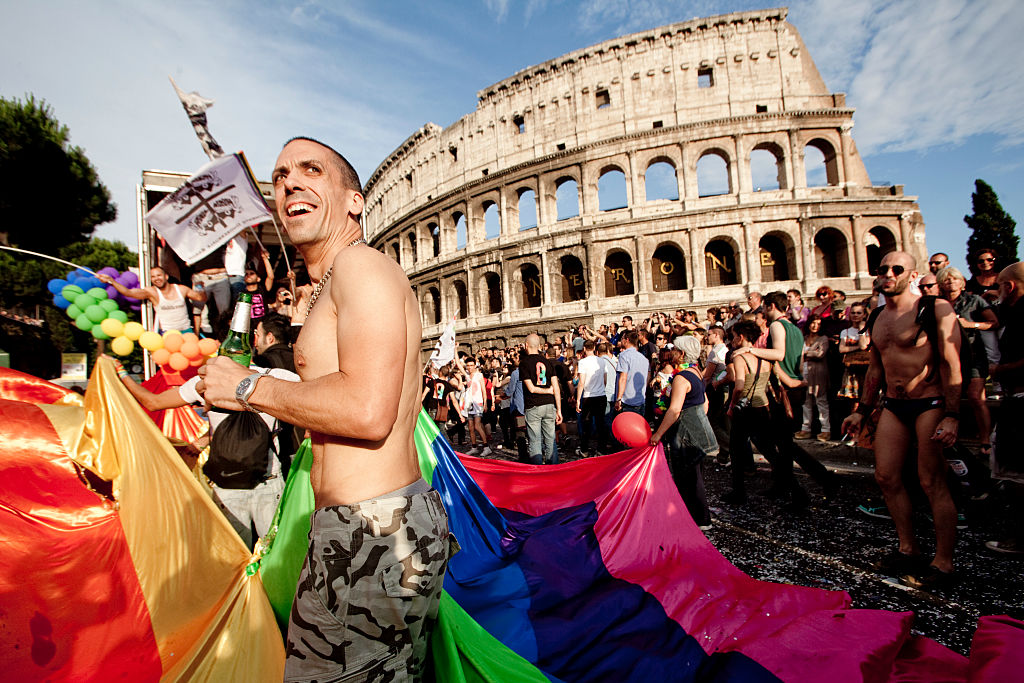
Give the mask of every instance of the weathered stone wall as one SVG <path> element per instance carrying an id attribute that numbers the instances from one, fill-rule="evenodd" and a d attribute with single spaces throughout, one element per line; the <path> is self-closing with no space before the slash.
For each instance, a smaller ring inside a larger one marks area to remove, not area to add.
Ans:
<path id="1" fill-rule="evenodd" d="M 608 41 L 524 70 L 478 93 L 477 109 L 444 130 L 430 122 L 411 136 L 380 165 L 365 185 L 368 241 L 403 264 L 422 304 L 425 348 L 430 346 L 454 316 L 460 342 L 501 345 L 518 341 L 530 331 L 563 332 L 573 323 L 612 321 L 623 313 L 702 307 L 744 297 L 747 291 L 796 288 L 809 293 L 823 283 L 853 293 L 870 288 L 869 267 L 887 251 L 901 247 L 924 259 L 924 225 L 914 198 L 903 196 L 902 186 L 873 187 L 850 134 L 853 114 L 842 94 L 829 93 L 795 28 L 786 22 L 784 9 L 732 14 L 680 23 Z M 763 191 L 752 182 L 751 154 L 767 151 L 775 167 L 774 187 Z M 723 188 L 714 195 L 698 183 L 697 166 L 709 161 L 725 166 Z M 667 169 L 673 179 L 668 198 L 649 198 L 646 176 Z M 626 207 L 601 210 L 605 179 L 625 186 Z M 819 186 L 808 186 L 804 152 L 812 147 L 825 163 Z"/>

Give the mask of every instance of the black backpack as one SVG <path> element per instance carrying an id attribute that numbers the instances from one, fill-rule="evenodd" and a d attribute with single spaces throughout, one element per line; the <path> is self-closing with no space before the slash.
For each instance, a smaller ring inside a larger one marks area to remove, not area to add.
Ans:
<path id="1" fill-rule="evenodd" d="M 252 489 L 267 478 L 268 456 L 273 447 L 272 435 L 263 419 L 251 411 L 223 411 L 228 414 L 218 425 L 211 438 L 209 458 L 203 468 L 204 473 L 217 486 L 226 489 Z"/>
<path id="2" fill-rule="evenodd" d="M 920 328 L 918 335 L 924 333 L 929 341 L 935 361 L 929 374 L 925 380 L 929 382 L 934 381 L 940 365 L 938 324 L 935 309 L 936 295 L 923 295 L 918 302 L 918 307 L 915 317 L 915 322 Z M 969 383 L 973 361 L 973 355 L 970 343 L 961 325 L 957 322 L 954 327 L 959 331 L 960 339 L 959 355 L 962 383 L 964 387 Z M 883 305 L 871 310 L 867 323 L 867 329 L 870 334 L 876 320 L 885 306 Z"/>

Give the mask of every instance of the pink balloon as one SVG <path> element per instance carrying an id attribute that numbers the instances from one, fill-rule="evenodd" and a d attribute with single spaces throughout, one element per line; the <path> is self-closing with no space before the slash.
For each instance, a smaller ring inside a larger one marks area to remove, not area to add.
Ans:
<path id="1" fill-rule="evenodd" d="M 612 425 L 613 436 L 621 443 L 630 448 L 638 448 L 649 445 L 652 432 L 651 427 L 643 417 L 636 413 L 625 411 L 614 418 Z"/>

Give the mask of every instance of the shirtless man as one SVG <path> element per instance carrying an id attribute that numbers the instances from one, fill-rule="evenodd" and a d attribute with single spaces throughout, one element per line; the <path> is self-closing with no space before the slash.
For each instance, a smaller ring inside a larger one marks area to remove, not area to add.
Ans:
<path id="1" fill-rule="evenodd" d="M 941 298 L 935 301 L 938 335 L 938 355 L 927 335 L 915 321 L 921 297 L 910 290 L 910 282 L 918 276 L 914 258 L 906 252 L 891 252 L 883 258 L 877 273 L 876 288 L 886 297 L 886 304 L 873 326 L 871 358 L 858 411 L 845 420 L 842 427 L 848 435 L 859 432 L 863 418 L 873 412 L 880 387 L 886 387 L 874 442 L 876 458 L 875 476 L 883 493 L 899 539 L 899 549 L 882 559 L 878 566 L 899 576 L 903 583 L 916 587 L 940 587 L 951 582 L 957 513 L 946 483 L 946 464 L 942 450 L 956 443 L 962 382 L 959 359 L 959 335 L 956 316 L 950 304 Z M 929 566 L 924 564 L 911 526 L 911 502 L 901 478 L 904 460 L 915 435 L 918 446 L 918 477 L 931 505 L 936 535 L 936 553 Z"/>
<path id="2" fill-rule="evenodd" d="M 202 389 L 208 402 L 223 408 L 258 410 L 311 430 L 313 453 L 311 480 L 315 501 L 307 558 L 300 575 L 287 636 L 285 681 L 421 679 L 429 629 L 436 617 L 449 550 L 447 519 L 439 495 L 421 479 L 413 433 L 419 410 L 421 326 L 419 308 L 404 272 L 395 262 L 363 243 L 360 220 L 364 205 L 357 173 L 339 153 L 317 141 L 298 137 L 285 144 L 272 175 L 279 215 L 288 235 L 301 252 L 316 288 L 303 329 L 294 347 L 295 366 L 303 381 L 296 385 L 253 374 L 225 357 L 207 363 Z M 364 334 L 371 325 L 376 334 Z"/>
<path id="3" fill-rule="evenodd" d="M 157 266 L 150 269 L 151 286 L 136 288 L 128 288 L 107 274 L 100 273 L 96 276 L 107 285 L 112 285 L 122 296 L 148 301 L 155 307 L 157 325 L 162 331 L 175 330 L 183 332 L 193 332 L 185 299 L 189 299 L 198 303 L 204 303 L 207 299 L 207 294 L 180 284 L 171 284 L 164 269 Z"/>

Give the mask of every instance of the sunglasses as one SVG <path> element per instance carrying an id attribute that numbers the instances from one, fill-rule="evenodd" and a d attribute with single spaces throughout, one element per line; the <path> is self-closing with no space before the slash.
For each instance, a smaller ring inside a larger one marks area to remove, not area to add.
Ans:
<path id="1" fill-rule="evenodd" d="M 984 258 L 980 258 L 978 259 L 978 263 L 986 263 L 993 262 L 997 259 L 990 257 L 986 257 Z"/>
<path id="2" fill-rule="evenodd" d="M 885 265 L 881 265 L 875 270 L 875 275 L 880 276 L 884 276 L 888 274 L 890 270 L 894 276 L 900 276 L 906 271 L 905 267 L 901 265 L 895 265 L 891 266 Z"/>
<path id="3" fill-rule="evenodd" d="M 828 295 L 828 293 L 824 292 L 816 294 L 817 298 L 826 298 Z"/>
<path id="4" fill-rule="evenodd" d="M 929 265 L 941 265 L 946 262 L 944 261 L 929 261 Z"/>
<path id="5" fill-rule="evenodd" d="M 935 287 L 937 287 L 937 283 L 933 283 L 927 284 L 922 283 L 918 286 L 922 289 L 929 289 Z"/>

